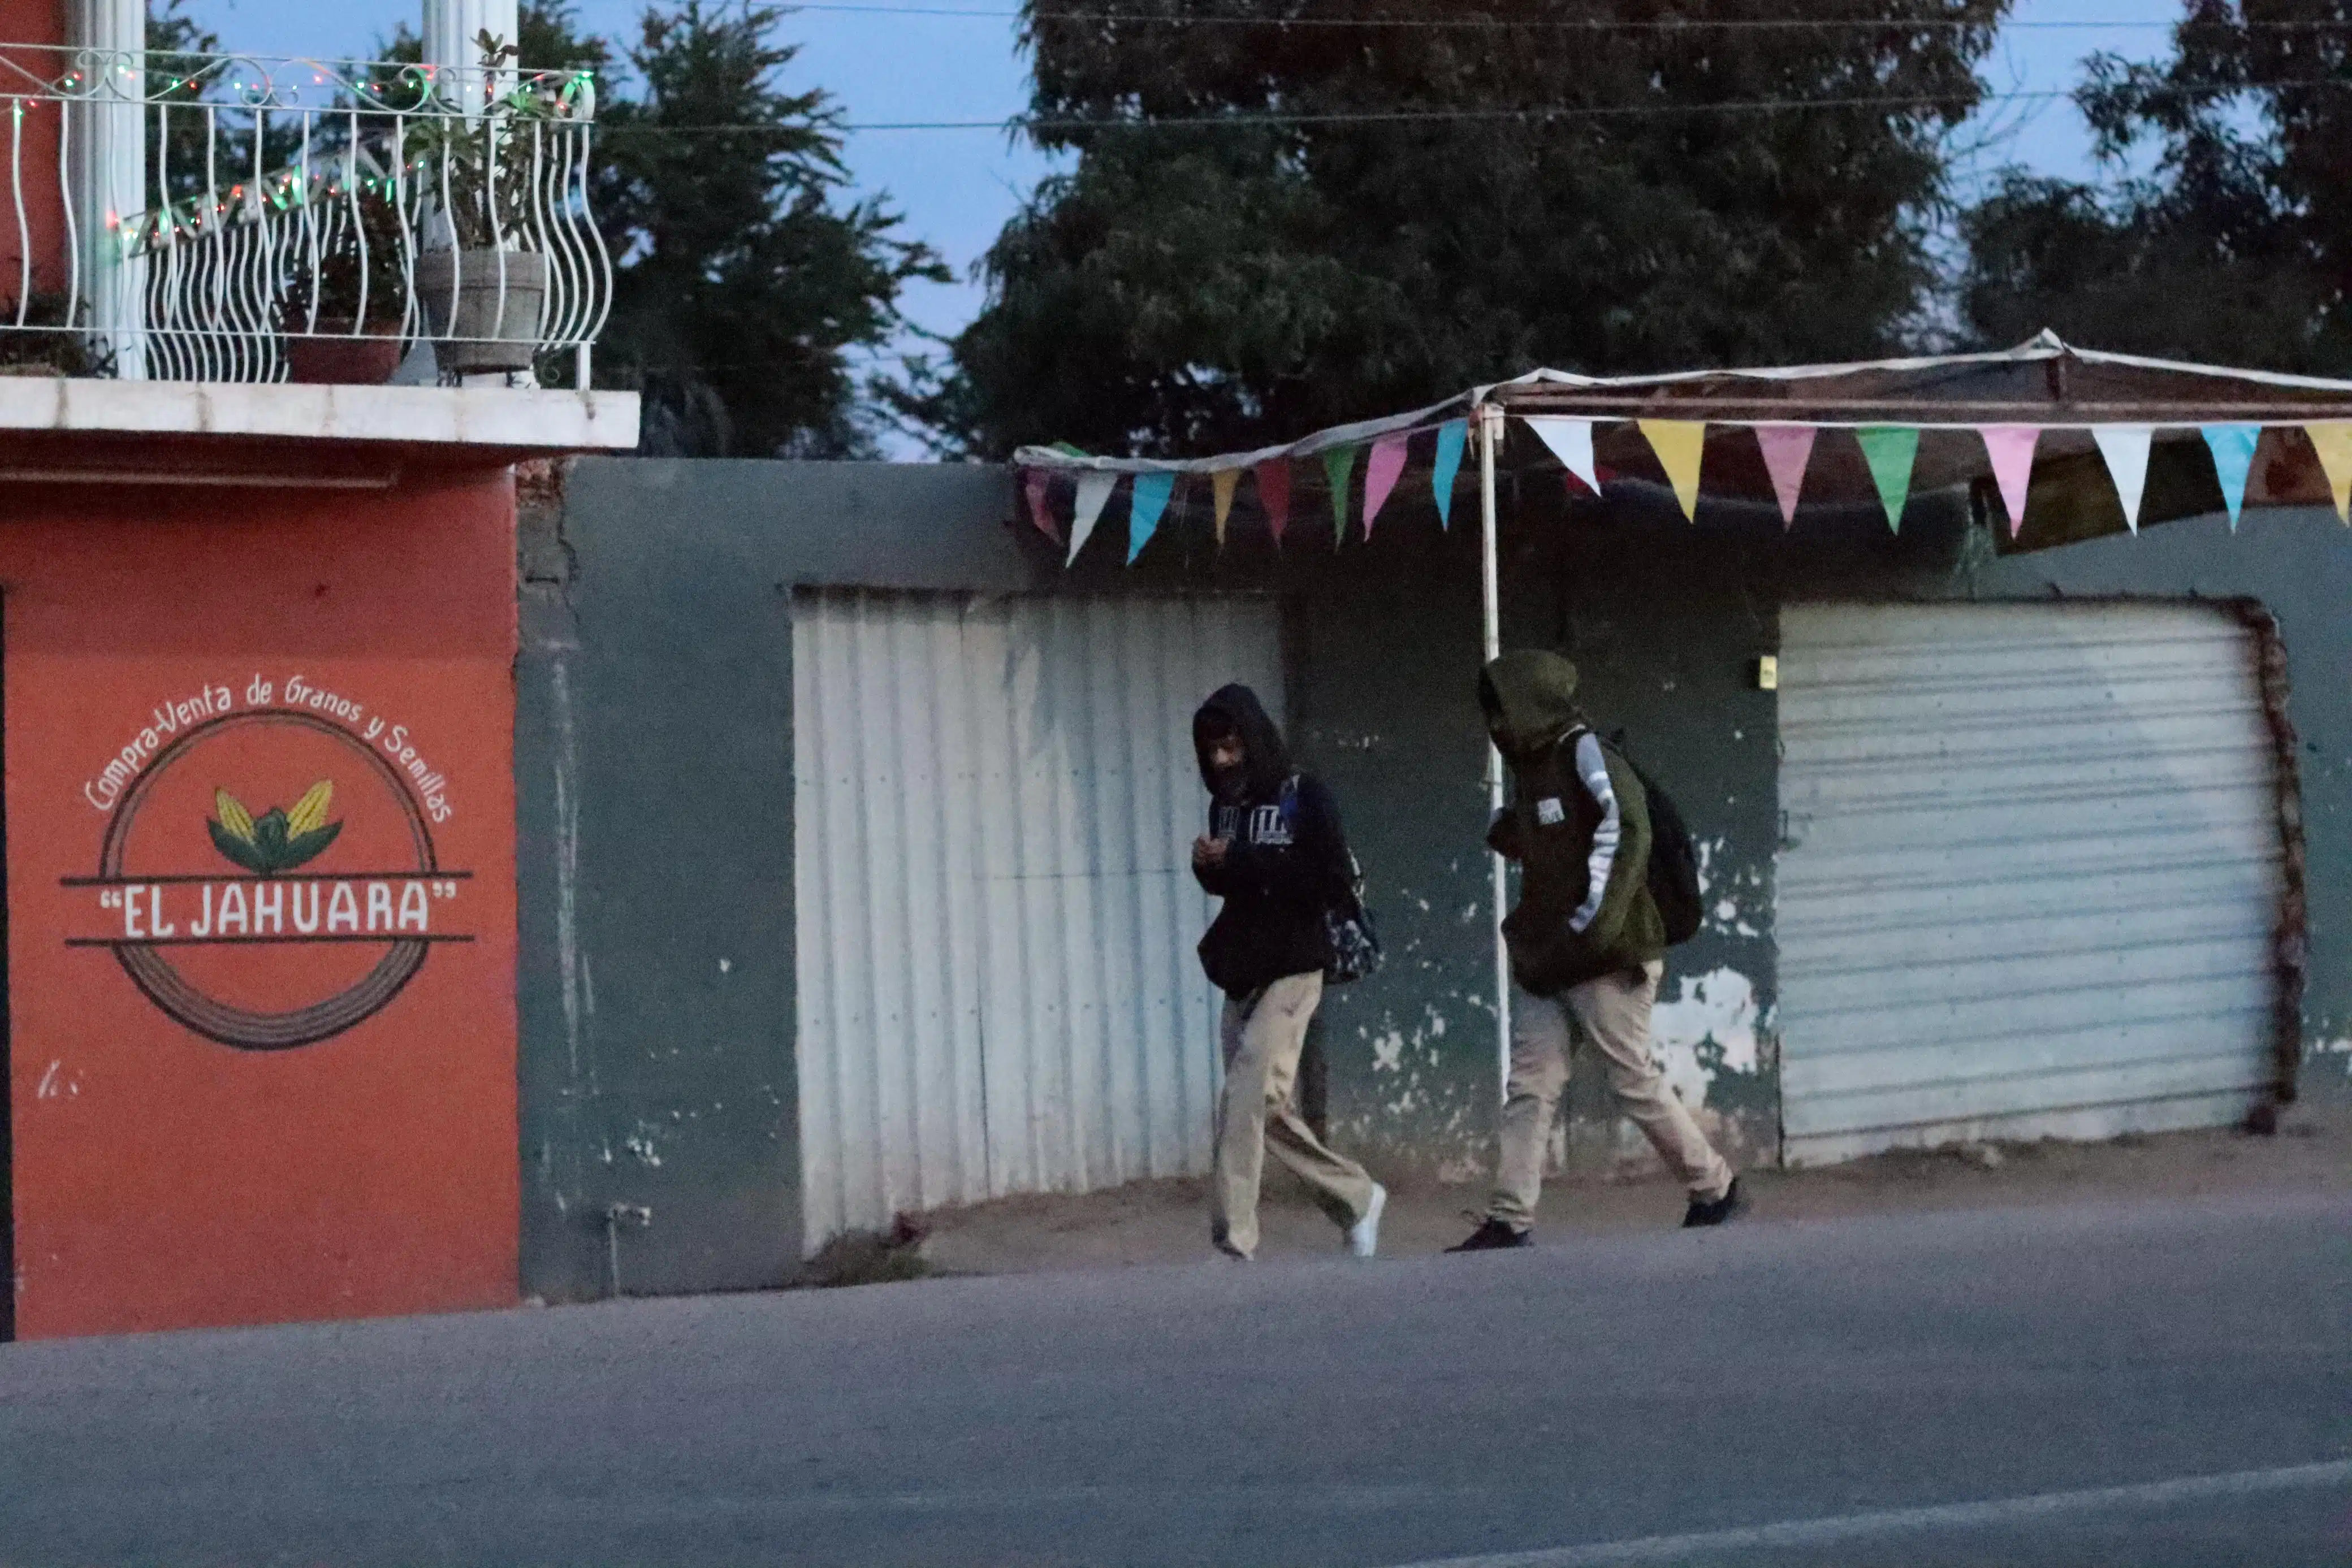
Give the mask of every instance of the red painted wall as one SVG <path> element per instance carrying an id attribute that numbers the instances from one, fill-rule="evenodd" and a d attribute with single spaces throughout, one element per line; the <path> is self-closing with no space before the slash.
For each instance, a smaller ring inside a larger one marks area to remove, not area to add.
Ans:
<path id="1" fill-rule="evenodd" d="M 17 1333 L 26 1337 L 486 1307 L 515 1301 L 518 1211 L 513 805 L 514 500 L 504 474 L 408 484 L 392 493 L 77 486 L 0 491 L 11 1081 Z"/>
<path id="2" fill-rule="evenodd" d="M 66 203 L 58 154 L 64 111 L 58 103 L 29 96 L 68 68 L 63 56 L 45 51 L 0 47 L 0 91 L 22 102 L 22 119 L 0 115 L 0 307 L 5 307 L 5 319 L 13 322 L 22 278 L 21 262 L 29 247 L 19 243 L 16 204 L 21 196 L 28 239 L 35 292 L 62 290 L 68 280 L 64 246 Z M 62 45 L 66 37 L 60 0 L 0 0 L 0 45 Z"/>
<path id="3" fill-rule="evenodd" d="M 62 43 L 65 36 L 65 0 L 0 0 L 0 43 L 37 44 L 54 45 Z"/>

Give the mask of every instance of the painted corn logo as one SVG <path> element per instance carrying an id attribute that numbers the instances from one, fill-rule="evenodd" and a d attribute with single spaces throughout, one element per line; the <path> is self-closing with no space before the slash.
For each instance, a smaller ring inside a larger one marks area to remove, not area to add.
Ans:
<path id="1" fill-rule="evenodd" d="M 226 858 L 249 871 L 267 876 L 301 866 L 331 844 L 342 824 L 324 821 L 334 790 L 331 780 L 320 780 L 310 789 L 290 812 L 272 807 L 257 822 L 226 788 L 215 791 L 217 815 L 207 823 L 215 845 Z"/>
<path id="2" fill-rule="evenodd" d="M 94 894 L 80 917 L 94 924 L 68 936 L 68 946 L 108 949 L 140 990 L 165 1014 L 203 1037 L 242 1050 L 283 1050 L 329 1040 L 383 1010 L 424 967 L 435 946 L 474 939 L 451 926 L 471 873 L 441 866 L 431 834 L 431 812 L 396 761 L 340 725 L 305 713 L 268 709 L 225 715 L 190 728 L 160 750 L 114 803 L 102 837 L 96 875 L 67 878 L 66 886 Z"/>

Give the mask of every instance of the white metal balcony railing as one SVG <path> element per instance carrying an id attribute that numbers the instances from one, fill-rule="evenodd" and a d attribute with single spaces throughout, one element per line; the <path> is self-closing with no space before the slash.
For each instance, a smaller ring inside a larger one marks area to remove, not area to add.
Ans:
<path id="1" fill-rule="evenodd" d="M 439 379 L 497 372 L 587 385 L 590 350 L 609 309 L 613 266 L 589 207 L 594 81 L 584 73 L 90 51 L 0 47 L 10 211 L 0 214 L 0 371 L 218 382 L 385 381 L 417 341 L 430 343 Z"/>

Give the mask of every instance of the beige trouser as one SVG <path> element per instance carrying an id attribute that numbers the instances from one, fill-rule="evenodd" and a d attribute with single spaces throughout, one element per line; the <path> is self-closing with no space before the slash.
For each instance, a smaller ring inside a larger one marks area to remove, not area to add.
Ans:
<path id="1" fill-rule="evenodd" d="M 1663 964 L 1654 961 L 1637 977 L 1630 973 L 1602 977 L 1570 988 L 1560 998 L 1539 997 L 1513 987 L 1512 1049 L 1501 1130 L 1501 1148 L 1490 1217 L 1520 1229 L 1532 1226 L 1539 1196 L 1547 1140 L 1570 1071 L 1570 1014 L 1603 1056 L 1611 1086 L 1623 1113 L 1638 1124 L 1668 1168 L 1700 1199 L 1720 1198 L 1729 1188 L 1733 1173 L 1663 1079 L 1649 1051 L 1650 1019 Z"/>
<path id="2" fill-rule="evenodd" d="M 1373 1184 L 1362 1166 L 1326 1147 L 1300 1116 L 1290 1100 L 1307 1027 L 1322 994 L 1322 976 L 1311 973 L 1279 979 L 1249 1001 L 1225 1000 L 1220 1034 L 1226 1077 L 1215 1116 L 1212 1226 L 1232 1249 L 1245 1257 L 1254 1254 L 1259 1238 L 1257 1210 L 1265 1154 L 1267 1148 L 1311 1187 L 1332 1218 L 1351 1225 L 1370 1209 Z"/>

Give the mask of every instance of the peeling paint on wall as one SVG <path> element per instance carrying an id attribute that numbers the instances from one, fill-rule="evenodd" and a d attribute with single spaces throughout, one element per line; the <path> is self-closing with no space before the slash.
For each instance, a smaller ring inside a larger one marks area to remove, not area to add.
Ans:
<path id="1" fill-rule="evenodd" d="M 1379 1109 L 1383 1117 L 1400 1116 L 1433 1107 L 1441 1096 L 1433 1092 L 1438 1084 L 1450 1084 L 1453 1076 L 1443 1043 L 1451 1028 L 1444 1003 L 1477 1004 L 1477 998 L 1458 995 L 1424 1003 L 1409 1029 L 1401 1025 L 1392 1012 L 1385 1012 L 1379 1026 L 1360 1026 L 1356 1034 L 1370 1047 L 1372 1071 L 1384 1078 Z M 1458 1108 L 1444 1119 L 1448 1130 L 1463 1131 L 1464 1118 Z"/>
<path id="2" fill-rule="evenodd" d="M 1685 1104 L 1695 1107 L 1705 1104 L 1709 1087 L 1721 1073 L 1753 1074 L 1759 1065 L 1758 1030 L 1762 1023 L 1753 985 L 1748 977 L 1725 967 L 1704 975 L 1679 977 L 1677 998 L 1655 1004 L 1652 1023 L 1652 1054 L 1671 1086 Z"/>
<path id="3" fill-rule="evenodd" d="M 1765 871 L 1757 865 L 1727 872 L 1718 869 L 1729 859 L 1728 837 L 1695 840 L 1702 901 L 1715 899 L 1704 928 L 1717 936 L 1754 938 L 1762 936 L 1760 929 L 1746 916 L 1744 900 L 1760 904 L 1767 895 Z"/>

